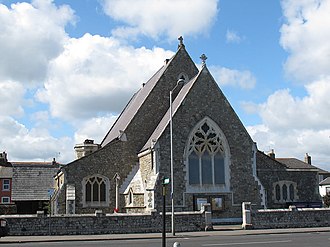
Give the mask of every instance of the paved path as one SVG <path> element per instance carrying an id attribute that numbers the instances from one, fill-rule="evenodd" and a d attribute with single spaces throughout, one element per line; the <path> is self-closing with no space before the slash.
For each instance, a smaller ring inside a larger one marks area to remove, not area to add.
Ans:
<path id="1" fill-rule="evenodd" d="M 162 237 L 161 233 L 147 233 L 143 234 L 116 234 L 94 235 L 73 235 L 51 236 L 7 236 L 0 239 L 0 243 L 17 243 L 40 242 L 46 242 L 69 241 L 83 241 L 112 240 L 135 239 L 149 239 L 153 238 L 157 239 Z M 213 231 L 187 232 L 182 232 L 178 233 L 174 236 L 170 233 L 167 234 L 167 238 L 197 237 L 200 236 L 227 235 L 245 235 L 268 234 L 278 234 L 293 233 L 316 232 L 330 232 L 330 227 L 306 228 L 299 228 L 277 229 L 251 230 L 243 230 L 238 226 L 216 226 Z"/>

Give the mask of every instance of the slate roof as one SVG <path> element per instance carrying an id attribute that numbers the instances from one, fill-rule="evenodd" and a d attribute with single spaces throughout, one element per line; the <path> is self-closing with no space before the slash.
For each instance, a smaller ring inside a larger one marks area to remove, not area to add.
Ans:
<path id="1" fill-rule="evenodd" d="M 322 180 L 319 184 L 320 185 L 330 185 L 330 177 L 325 178 L 327 179 Z"/>
<path id="2" fill-rule="evenodd" d="M 207 68 L 205 66 L 199 73 L 188 82 L 184 84 L 177 96 L 174 100 L 172 104 L 172 112 L 173 116 L 174 116 L 176 112 L 190 90 L 194 83 L 202 72 Z M 151 147 L 151 144 L 153 140 L 157 140 L 161 135 L 169 123 L 170 119 L 170 110 L 169 108 L 153 133 L 148 140 L 140 152 L 146 150 Z"/>
<path id="3" fill-rule="evenodd" d="M 316 167 L 300 160 L 295 158 L 276 158 L 276 160 L 282 163 L 289 169 L 295 169 L 312 170 L 318 170 L 320 169 Z"/>
<path id="4" fill-rule="evenodd" d="M 59 169 L 59 164 L 56 163 L 54 166 L 52 162 L 12 162 L 13 168 L 12 193 L 12 201 L 30 201 L 49 200 L 48 190 L 54 187 L 54 177 L 57 173 Z"/>
<path id="5" fill-rule="evenodd" d="M 145 83 L 143 87 L 136 92 L 132 97 L 111 128 L 102 141 L 101 146 L 103 147 L 110 142 L 120 136 L 120 131 L 125 131 L 125 130 L 133 118 L 156 84 L 170 63 L 174 56 L 164 65 Z"/>

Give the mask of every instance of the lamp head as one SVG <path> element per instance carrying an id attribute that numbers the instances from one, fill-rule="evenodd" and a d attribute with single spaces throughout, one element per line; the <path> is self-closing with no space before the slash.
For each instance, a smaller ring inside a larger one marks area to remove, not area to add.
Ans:
<path id="1" fill-rule="evenodd" d="M 177 82 L 177 85 L 183 85 L 185 82 L 185 80 L 181 78 L 181 80 L 180 78 Z"/>

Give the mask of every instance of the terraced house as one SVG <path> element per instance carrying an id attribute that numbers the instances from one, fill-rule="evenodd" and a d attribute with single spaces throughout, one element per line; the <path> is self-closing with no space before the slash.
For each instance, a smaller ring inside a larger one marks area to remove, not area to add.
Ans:
<path id="1" fill-rule="evenodd" d="M 91 139 L 75 147 L 79 158 L 62 167 L 56 178 L 56 190 L 53 199 L 55 214 L 93 213 L 97 209 L 107 213 L 118 212 L 140 212 L 161 211 L 162 203 L 162 177 L 171 177 L 171 150 L 170 139 L 173 138 L 173 173 L 174 191 L 173 195 L 175 211 L 198 211 L 203 203 L 211 203 L 213 219 L 239 220 L 241 216 L 241 204 L 245 201 L 249 201 L 261 208 L 286 206 L 289 202 L 306 201 L 319 201 L 318 186 L 318 169 L 307 163 L 304 169 L 292 169 L 284 163 L 259 151 L 256 144 L 252 139 L 214 79 L 206 65 L 206 55 L 201 56 L 203 66 L 198 69 L 186 50 L 183 40 L 179 39 L 178 50 L 173 57 L 165 60 L 164 64 L 132 97 L 100 144 L 95 144 Z M 170 210 L 170 195 L 168 195 L 167 209 Z M 170 131 L 170 122 L 174 125 L 172 135 Z M 173 100 L 170 109 L 170 94 Z"/>

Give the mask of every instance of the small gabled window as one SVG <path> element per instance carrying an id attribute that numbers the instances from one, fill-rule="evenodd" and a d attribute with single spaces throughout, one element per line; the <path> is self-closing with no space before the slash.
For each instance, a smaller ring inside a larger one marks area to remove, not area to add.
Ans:
<path id="1" fill-rule="evenodd" d="M 128 205 L 132 206 L 133 205 L 133 201 L 134 197 L 133 199 L 134 194 L 133 196 L 133 191 L 134 190 L 130 189 L 128 195 Z"/>

